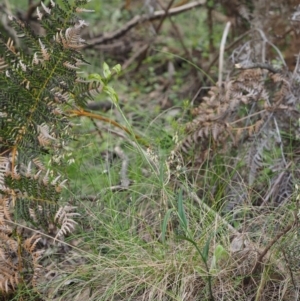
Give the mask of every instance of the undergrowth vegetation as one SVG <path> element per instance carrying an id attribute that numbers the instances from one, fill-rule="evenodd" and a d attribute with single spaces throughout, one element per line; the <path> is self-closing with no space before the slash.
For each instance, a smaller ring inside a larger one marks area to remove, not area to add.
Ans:
<path id="1" fill-rule="evenodd" d="M 188 300 L 256 300 L 298 300 L 300 282 L 299 185 L 300 110 L 299 106 L 300 78 L 298 49 L 299 10 L 290 3 L 273 2 L 267 5 L 262 1 L 240 3 L 237 7 L 232 1 L 158 1 L 152 11 L 148 0 L 142 5 L 133 1 L 124 1 L 124 7 L 110 12 L 108 3 L 101 1 L 95 3 L 84 0 L 53 0 L 36 5 L 30 1 L 27 13 L 17 12 L 18 17 L 11 16 L 1 25 L 0 46 L 0 300 L 135 300 Z M 98 23 L 93 10 L 101 12 L 100 18 L 110 17 L 103 29 L 112 33 L 98 36 L 97 27 L 88 32 L 86 18 L 93 25 Z M 206 22 L 206 33 L 200 38 L 187 27 L 197 14 L 199 26 Z M 224 43 L 229 26 L 223 26 L 224 18 L 233 22 L 227 49 Z M 188 19 L 177 13 L 189 9 L 189 5 L 195 8 Z M 120 20 L 125 20 L 125 29 L 112 30 Z M 110 53 L 105 64 L 99 55 L 108 49 Z M 136 34 L 126 35 L 130 26 L 138 28 Z M 14 1 L 4 7 L 12 14 Z M 111 51 L 109 40 L 119 44 Z M 199 16 L 196 7 L 201 5 L 205 8 Z M 147 38 L 141 47 L 139 40 L 144 34 Z M 187 36 L 180 32 L 178 24 L 182 24 Z M 121 59 L 115 48 L 124 50 Z M 218 69 L 213 65 L 220 60 Z M 183 49 L 178 53 L 178 43 Z"/>

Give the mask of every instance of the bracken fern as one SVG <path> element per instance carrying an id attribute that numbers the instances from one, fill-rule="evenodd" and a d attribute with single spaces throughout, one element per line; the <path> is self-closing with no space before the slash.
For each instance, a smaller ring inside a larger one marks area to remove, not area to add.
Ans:
<path id="1" fill-rule="evenodd" d="M 48 7 L 42 2 L 37 11 L 37 17 L 45 33 L 41 36 L 36 35 L 28 25 L 9 15 L 10 24 L 23 44 L 23 50 L 17 50 L 12 39 L 0 33 L 0 290 L 7 293 L 14 290 L 20 282 L 30 282 L 34 285 L 42 267 L 37 263 L 43 251 L 36 249 L 41 236 L 23 231 L 19 223 L 29 222 L 34 229 L 44 231 L 55 228 L 56 237 L 60 237 L 74 230 L 76 223 L 72 218 L 77 215 L 75 208 L 67 205 L 59 207 L 60 193 L 65 185 L 66 181 L 54 166 L 63 157 L 66 145 L 72 137 L 71 128 L 67 114 L 72 110 L 80 111 L 86 100 L 102 90 L 101 83 L 79 77 L 78 72 L 79 66 L 86 63 L 79 51 L 84 43 L 80 36 L 81 30 L 88 25 L 76 15 L 87 10 L 82 7 L 89 1 L 76 0 L 72 3 L 65 0 L 60 4 L 51 0 Z M 50 164 L 44 164 L 46 156 Z"/>

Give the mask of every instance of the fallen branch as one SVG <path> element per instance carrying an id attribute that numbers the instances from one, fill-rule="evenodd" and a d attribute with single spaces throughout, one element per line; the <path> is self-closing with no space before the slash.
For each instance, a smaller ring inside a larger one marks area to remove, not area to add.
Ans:
<path id="1" fill-rule="evenodd" d="M 282 72 L 281 69 L 275 68 L 271 65 L 266 63 L 239 63 L 234 66 L 238 69 L 246 70 L 249 69 L 263 69 L 267 70 L 272 73 L 280 73 Z"/>
<path id="2" fill-rule="evenodd" d="M 168 5 L 165 9 L 164 7 L 164 13 L 158 25 L 157 27 L 156 25 L 155 29 L 156 37 L 159 32 L 160 31 L 165 20 L 169 14 L 169 10 L 170 10 L 175 0 L 170 0 Z M 139 60 L 135 69 L 135 72 L 137 72 L 145 58 L 147 57 L 147 53 L 152 43 L 148 42 L 145 46 L 145 48 L 142 52 L 138 51 L 138 56 Z"/>
<path id="3" fill-rule="evenodd" d="M 134 27 L 143 23 L 160 19 L 165 17 L 166 13 L 163 9 L 158 11 L 155 11 L 153 15 L 149 16 L 150 15 L 138 15 L 129 21 L 121 28 L 113 32 L 109 33 L 104 33 L 102 36 L 89 40 L 87 45 L 83 48 L 92 48 L 93 46 L 106 43 L 114 39 L 116 39 L 124 35 Z M 179 7 L 171 8 L 168 12 L 168 16 L 173 16 L 192 9 L 205 4 L 207 0 L 198 0 Z"/>

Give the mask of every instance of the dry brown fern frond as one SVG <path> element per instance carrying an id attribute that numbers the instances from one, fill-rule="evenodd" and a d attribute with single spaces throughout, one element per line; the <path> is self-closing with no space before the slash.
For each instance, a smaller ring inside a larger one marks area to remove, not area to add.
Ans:
<path id="1" fill-rule="evenodd" d="M 209 92 L 208 97 L 204 97 L 199 107 L 193 110 L 194 120 L 186 125 L 186 136 L 177 148 L 177 150 L 182 151 L 187 154 L 193 149 L 195 155 L 204 158 L 203 154 L 209 150 L 210 146 L 215 145 L 216 152 L 221 149 L 227 150 L 234 145 L 235 147 L 247 137 L 254 135 L 261 127 L 264 122 L 265 115 L 269 112 L 265 108 L 268 106 L 269 96 L 262 83 L 264 73 L 259 69 L 242 71 L 235 80 L 230 80 L 220 86 L 213 87 Z M 200 146 L 197 155 L 195 146 Z M 255 112 L 252 108 L 255 107 Z"/>
<path id="2" fill-rule="evenodd" d="M 64 235 L 73 231 L 77 223 L 72 218 L 78 214 L 73 212 L 75 207 L 66 206 L 56 209 L 56 216 L 52 207 L 43 206 L 35 201 L 36 196 L 34 196 L 36 185 L 42 185 L 43 188 L 51 187 L 57 191 L 62 189 L 65 181 L 59 182 L 60 176 L 50 180 L 49 170 L 46 170 L 44 166 L 39 159 L 35 159 L 29 162 L 27 166 L 20 164 L 20 171 L 16 168 L 11 171 L 11 158 L 8 154 L 6 157 L 0 157 L 0 183 L 1 187 L 0 206 L 0 292 L 7 293 L 13 292 L 19 283 L 25 283 L 35 287 L 39 279 L 44 272 L 44 268 L 40 263 L 41 257 L 45 249 L 51 249 L 52 244 L 48 242 L 40 243 L 41 236 L 24 230 L 20 225 L 14 227 L 14 214 L 21 214 L 33 223 L 38 231 L 47 231 L 60 238 Z M 30 189 L 23 191 L 21 186 L 14 188 L 14 182 L 26 184 Z M 8 179 L 12 184 L 10 189 L 6 186 Z M 51 216 L 55 216 L 54 225 Z M 16 203 L 13 201 L 18 198 Z"/>
<path id="3" fill-rule="evenodd" d="M 2 198 L 2 205 L 0 205 L 0 292 L 7 293 L 13 292 L 18 284 L 23 282 L 34 287 L 38 285 L 39 280 L 46 272 L 44 266 L 40 263 L 44 252 L 53 248 L 53 243 L 46 239 L 41 240 L 41 235 L 27 230 L 26 231 L 20 226 L 12 228 L 13 222 L 8 214 L 10 206 L 7 200 Z M 63 206 L 58 209 L 55 216 L 55 224 L 49 224 L 49 233 L 57 236 L 53 239 L 60 238 L 61 240 L 63 236 L 71 232 L 73 232 L 77 223 L 73 218 L 79 214 L 74 212 L 75 207 L 69 206 Z M 32 221 L 39 222 L 38 211 L 45 216 L 45 209 L 41 207 L 34 209 L 30 208 L 30 214 Z"/>
<path id="4" fill-rule="evenodd" d="M 4 225 L 4 219 L 9 220 L 11 220 L 9 205 L 10 201 L 9 198 L 0 198 L 0 225 Z"/>
<path id="5" fill-rule="evenodd" d="M 291 73 L 280 70 L 264 63 L 238 64 L 238 74 L 224 83 L 212 87 L 207 96 L 203 98 L 199 106 L 192 111 L 194 119 L 186 125 L 185 134 L 175 149 L 175 154 L 183 158 L 183 165 L 197 167 L 201 167 L 205 161 L 212 167 L 214 167 L 213 161 L 218 158 L 231 169 L 229 177 L 225 181 L 220 181 L 224 195 L 222 202 L 232 202 L 237 203 L 251 199 L 252 203 L 263 205 L 270 204 L 276 205 L 281 204 L 292 197 L 293 187 L 298 176 L 297 169 L 300 162 L 299 154 L 290 150 L 300 147 L 300 129 L 299 125 L 300 111 L 300 89 L 298 71 Z M 203 168 L 198 177 L 207 172 Z M 210 192 L 215 190 L 211 188 L 207 188 Z M 228 208 L 233 208 L 230 203 Z M 239 191 L 239 197 L 235 191 Z M 218 177 L 222 177 L 219 173 Z"/>
<path id="6" fill-rule="evenodd" d="M 79 49 L 83 47 L 84 46 L 83 42 L 85 41 L 81 38 L 81 33 L 82 29 L 88 25 L 85 21 L 81 20 L 78 20 L 78 21 L 74 26 L 67 28 L 65 32 L 61 31 L 55 35 L 55 41 L 61 44 L 64 48 L 73 49 Z"/>
<path id="7" fill-rule="evenodd" d="M 15 289 L 16 285 L 19 283 L 21 278 L 19 273 L 18 266 L 18 262 L 15 256 L 17 255 L 18 251 L 18 242 L 13 239 L 6 234 L 0 233 L 0 291 L 7 293 Z"/>
<path id="8" fill-rule="evenodd" d="M 23 242 L 21 242 L 22 238 L 22 234 L 17 230 L 16 235 L 11 232 L 9 236 L 0 232 L 0 291 L 7 293 L 14 291 L 17 285 L 22 282 L 29 284 L 30 283 L 35 287 L 36 280 L 40 275 L 42 267 L 39 263 L 43 250 L 36 250 L 37 244 L 40 240 L 40 236 L 35 234 L 29 237 Z M 31 274 L 27 272 L 32 271 Z"/>
<path id="9" fill-rule="evenodd" d="M 74 215 L 75 216 L 79 216 L 81 214 L 74 212 L 75 207 L 65 205 L 67 206 L 61 207 L 59 208 L 55 216 L 54 220 L 60 225 L 60 229 L 57 233 L 55 238 L 57 238 L 67 234 L 73 232 L 77 223 L 77 222 L 73 220 Z"/>

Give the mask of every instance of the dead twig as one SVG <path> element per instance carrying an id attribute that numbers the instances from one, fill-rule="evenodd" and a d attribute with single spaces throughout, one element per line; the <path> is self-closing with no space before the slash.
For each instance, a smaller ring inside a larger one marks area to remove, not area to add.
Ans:
<path id="1" fill-rule="evenodd" d="M 169 4 L 168 5 L 164 10 L 164 14 L 160 20 L 159 24 L 158 25 L 155 29 L 156 36 L 158 34 L 161 29 L 163 24 L 169 13 L 169 11 L 175 0 L 170 0 Z M 137 65 L 135 69 L 135 71 L 139 71 L 138 70 L 142 64 L 147 55 L 147 53 L 152 43 L 148 42 L 146 45 L 145 50 L 139 54 L 141 55 L 137 56 L 139 57 L 139 60 Z"/>
<path id="2" fill-rule="evenodd" d="M 96 122 L 93 118 L 90 118 L 91 121 L 94 126 L 96 131 L 101 139 L 103 139 L 103 136 Z"/>
<path id="3" fill-rule="evenodd" d="M 128 59 L 122 66 L 122 70 L 123 70 L 127 69 L 130 65 L 144 53 L 145 53 L 146 49 L 147 51 L 149 47 L 149 44 L 145 44 L 147 45 L 144 45 Z"/>
<path id="4" fill-rule="evenodd" d="M 285 250 L 282 247 L 282 250 L 281 250 L 285 260 L 287 264 L 287 267 L 289 271 L 290 275 L 294 288 L 298 288 L 297 287 L 293 274 L 293 272 L 290 265 L 287 257 L 286 254 Z"/>
<path id="5" fill-rule="evenodd" d="M 39 1 L 36 3 L 32 3 L 32 1 L 29 1 L 28 6 L 29 4 L 29 6 L 25 15 L 25 20 L 28 22 L 29 21 L 36 10 L 36 8 L 40 6 L 41 5 L 41 1 Z"/>
<path id="6" fill-rule="evenodd" d="M 124 35 L 129 31 L 136 26 L 146 22 L 162 19 L 166 19 L 166 13 L 163 9 L 159 11 L 155 11 L 153 15 L 138 15 L 123 25 L 123 27 L 113 32 L 109 33 L 104 33 L 102 36 L 89 40 L 87 44 L 84 48 L 91 48 L 97 45 L 106 43 L 110 41 L 118 38 Z M 168 9 L 167 15 L 171 16 L 179 14 L 205 4 L 207 0 L 198 0 L 179 7 Z M 159 25 L 156 30 L 161 26 Z"/>
<path id="7" fill-rule="evenodd" d="M 279 241 L 279 239 L 289 232 L 294 226 L 297 222 L 297 220 L 295 220 L 287 226 L 284 230 L 276 235 L 265 248 L 259 255 L 255 265 L 252 271 L 252 274 L 255 274 L 260 266 L 261 262 L 262 264 L 263 259 L 269 251 L 274 244 Z"/>
<path id="8" fill-rule="evenodd" d="M 247 32 L 238 37 L 238 38 L 225 48 L 225 51 L 227 51 L 234 47 L 237 44 L 243 39 L 250 33 L 253 31 L 247 31 Z M 217 54 L 212 60 L 209 65 L 206 69 L 204 75 L 205 73 L 207 74 L 209 73 L 212 66 L 218 61 L 220 55 L 219 51 Z"/>
<path id="9" fill-rule="evenodd" d="M 193 59 L 190 53 L 184 43 L 182 35 L 178 27 L 171 17 L 169 13 L 168 15 L 168 18 L 175 32 L 182 47 L 184 51 L 186 56 L 188 57 L 190 61 L 193 61 Z M 163 4 L 162 6 L 161 0 L 158 0 L 159 3 L 162 9 L 163 8 L 164 10 Z"/>
<path id="10" fill-rule="evenodd" d="M 264 69 L 270 71 L 270 72 L 275 74 L 276 73 L 280 73 L 283 71 L 280 69 L 275 68 L 271 65 L 266 63 L 249 63 L 245 64 L 236 64 L 236 68 L 244 70 L 251 69 Z"/>

